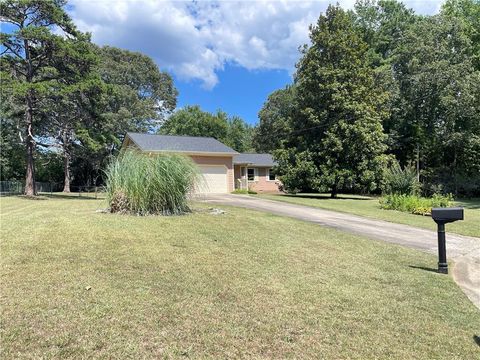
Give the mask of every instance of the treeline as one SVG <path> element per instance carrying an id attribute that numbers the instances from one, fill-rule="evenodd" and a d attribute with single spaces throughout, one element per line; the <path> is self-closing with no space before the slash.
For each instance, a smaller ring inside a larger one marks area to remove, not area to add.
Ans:
<path id="1" fill-rule="evenodd" d="M 119 149 L 123 135 L 128 131 L 214 137 L 240 152 L 272 152 L 279 163 L 277 170 L 287 190 L 292 191 L 378 192 L 385 188 L 386 171 L 400 167 L 416 173 L 424 193 L 447 192 L 478 197 L 480 189 L 480 0 L 449 0 L 444 3 L 439 14 L 434 16 L 420 16 L 396 0 L 359 0 L 351 12 L 331 5 L 310 28 L 311 44 L 303 46 L 292 84 L 270 94 L 259 114 L 259 124 L 253 128 L 240 118 L 221 112 L 209 113 L 194 105 L 175 111 L 178 93 L 169 74 L 163 71 L 146 55 L 108 46 L 99 47 L 90 42 L 90 35 L 79 32 L 64 10 L 65 0 L 7 0 L 0 3 L 3 26 L 0 62 L 1 90 L 0 180 L 25 179 L 27 195 L 34 195 L 36 180 L 63 183 L 65 192 L 70 190 L 70 185 L 102 185 L 105 165 Z"/>
<path id="2" fill-rule="evenodd" d="M 103 172 L 111 156 L 116 154 L 121 145 L 121 140 L 127 131 L 144 132 L 156 132 L 165 121 L 162 133 L 213 136 L 240 151 L 251 150 L 251 128 L 239 117 L 228 117 L 223 111 L 212 114 L 202 111 L 197 107 L 188 107 L 171 115 L 176 107 L 178 93 L 169 74 L 160 70 L 152 59 L 143 54 L 107 46 L 99 47 L 91 43 L 89 35 L 79 32 L 64 9 L 66 0 L 9 0 L 0 2 L 0 12 L 5 25 L 1 37 L 2 44 L 0 61 L 1 89 L 1 129 L 0 180 L 25 180 L 25 194 L 35 195 L 35 180 L 62 183 L 65 192 L 69 192 L 71 185 L 83 186 L 103 184 Z"/>
<path id="3" fill-rule="evenodd" d="M 302 47 L 302 57 L 298 63 L 293 84 L 271 94 L 259 114 L 260 122 L 253 138 L 256 150 L 273 152 L 279 162 L 277 171 L 289 191 L 328 191 L 334 196 L 339 191 L 379 192 L 385 185 L 385 171 L 394 166 L 413 168 L 422 184 L 422 193 L 447 192 L 470 196 L 480 194 L 480 2 L 476 0 L 447 0 L 438 15 L 421 17 L 396 0 L 357 1 L 353 11 L 346 11 L 338 6 L 330 6 L 310 28 L 311 45 Z"/>

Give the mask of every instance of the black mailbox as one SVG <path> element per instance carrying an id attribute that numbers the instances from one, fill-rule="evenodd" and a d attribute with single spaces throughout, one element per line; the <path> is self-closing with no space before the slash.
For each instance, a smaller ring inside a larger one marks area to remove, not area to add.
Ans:
<path id="1" fill-rule="evenodd" d="M 446 249 L 445 228 L 445 224 L 459 220 L 464 220 L 464 209 L 459 207 L 455 207 L 453 208 L 432 208 L 432 219 L 437 223 L 438 241 L 439 262 L 438 263 L 438 272 L 448 274 L 448 264 L 446 258 Z"/>
<path id="2" fill-rule="evenodd" d="M 441 222 L 446 223 L 464 219 L 464 209 L 459 207 L 456 207 L 452 208 L 433 208 L 432 211 L 432 217 L 435 222 Z"/>

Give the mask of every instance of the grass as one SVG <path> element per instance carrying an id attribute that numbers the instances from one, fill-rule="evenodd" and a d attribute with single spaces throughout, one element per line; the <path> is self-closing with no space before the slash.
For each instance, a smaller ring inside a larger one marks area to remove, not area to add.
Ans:
<path id="1" fill-rule="evenodd" d="M 256 194 L 258 193 L 254 191 L 249 189 L 248 190 L 246 189 L 237 189 L 233 191 L 230 193 L 235 194 Z"/>
<path id="2" fill-rule="evenodd" d="M 95 211 L 106 206 L 104 201 L 69 197 L 33 201 L 17 197 L 1 198 L 0 294 L 2 358 L 159 358 L 163 357 L 220 358 L 476 358 L 480 350 L 474 339 L 479 334 L 480 312 L 468 300 L 451 278 L 428 270 L 437 264 L 434 256 L 295 220 L 243 209 L 223 207 L 227 214 L 213 215 L 202 205 L 193 205 L 204 210 L 187 215 L 170 217 L 106 214 Z"/>
<path id="3" fill-rule="evenodd" d="M 341 195 L 336 199 L 330 199 L 329 195 L 325 194 L 299 194 L 295 195 L 283 194 L 259 194 L 258 196 L 262 198 L 309 206 L 330 210 L 342 212 L 403 224 L 434 230 L 436 230 L 436 223 L 428 216 L 424 216 L 411 214 L 394 210 L 384 210 L 380 208 L 379 198 L 353 195 Z M 463 206 L 465 209 L 465 220 L 452 223 L 446 225 L 447 231 L 469 236 L 473 236 L 480 237 L 480 199 L 473 199 L 469 200 L 462 200 L 454 202 L 454 206 Z"/>

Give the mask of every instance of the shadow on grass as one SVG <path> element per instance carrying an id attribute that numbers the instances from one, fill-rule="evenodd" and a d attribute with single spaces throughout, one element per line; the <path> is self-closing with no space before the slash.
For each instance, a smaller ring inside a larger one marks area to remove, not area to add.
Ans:
<path id="1" fill-rule="evenodd" d="M 476 335 L 473 335 L 473 339 L 475 343 L 479 346 L 480 346 L 480 336 Z"/>
<path id="2" fill-rule="evenodd" d="M 331 198 L 329 194 L 282 194 L 281 196 L 300 198 L 316 199 L 321 200 L 371 200 L 374 198 L 349 195 L 340 195 L 336 198 Z"/>
<path id="3" fill-rule="evenodd" d="M 422 270 L 431 272 L 438 273 L 438 269 L 434 268 L 425 267 L 419 266 L 409 265 L 410 268 Z"/>
<path id="4" fill-rule="evenodd" d="M 480 209 L 480 198 L 475 198 L 471 199 L 460 199 L 455 202 L 458 204 L 458 205 L 467 209 L 471 209 L 473 210 Z"/>
<path id="5" fill-rule="evenodd" d="M 36 196 L 14 195 L 4 195 L 9 197 L 15 197 L 20 199 L 29 200 L 39 201 L 40 200 L 57 199 L 80 200 L 105 200 L 105 195 L 99 195 L 96 199 L 94 195 L 87 195 L 77 196 L 79 195 L 74 193 L 68 194 L 64 194 L 56 193 L 50 194 L 44 193 L 46 194 L 41 194 Z"/>
<path id="6" fill-rule="evenodd" d="M 59 199 L 80 200 L 101 200 L 105 199 L 105 197 L 102 193 L 102 195 L 98 195 L 96 199 L 95 194 L 86 195 L 88 194 L 83 194 L 80 196 L 76 193 L 65 194 L 57 193 L 52 193 L 54 194 L 49 194 L 45 195 L 46 197 L 54 199 Z"/>

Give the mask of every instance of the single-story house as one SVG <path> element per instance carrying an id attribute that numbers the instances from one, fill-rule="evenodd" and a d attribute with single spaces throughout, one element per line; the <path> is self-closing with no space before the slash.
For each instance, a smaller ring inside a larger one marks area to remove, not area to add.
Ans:
<path id="1" fill-rule="evenodd" d="M 279 183 L 272 170 L 275 163 L 270 154 L 261 154 L 239 153 L 214 138 L 208 137 L 145 134 L 129 132 L 125 135 L 122 146 L 122 150 L 132 147 L 150 155 L 165 153 L 177 153 L 187 155 L 198 165 L 203 179 L 198 191 L 200 193 L 228 193 L 236 189 L 249 189 L 259 192 L 274 192 L 279 190 Z"/>

